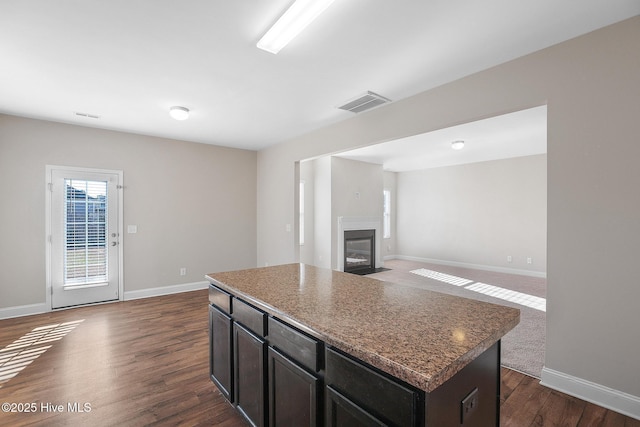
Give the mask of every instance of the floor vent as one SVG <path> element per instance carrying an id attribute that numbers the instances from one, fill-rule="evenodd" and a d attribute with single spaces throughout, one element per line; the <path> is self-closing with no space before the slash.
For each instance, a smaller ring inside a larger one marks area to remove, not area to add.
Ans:
<path id="1" fill-rule="evenodd" d="M 391 102 L 389 99 L 379 95 L 368 90 L 364 95 L 359 96 L 352 100 L 337 108 L 356 113 L 359 113 L 365 111 L 383 104 Z"/>

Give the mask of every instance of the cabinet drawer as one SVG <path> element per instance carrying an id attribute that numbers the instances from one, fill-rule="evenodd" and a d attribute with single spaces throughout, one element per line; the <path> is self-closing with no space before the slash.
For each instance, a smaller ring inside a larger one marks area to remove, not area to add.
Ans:
<path id="1" fill-rule="evenodd" d="M 418 421 L 420 395 L 417 390 L 413 390 L 377 372 L 360 362 L 328 348 L 326 352 L 325 380 L 326 384 L 352 401 L 358 406 L 368 412 L 374 417 L 392 425 L 403 426 L 415 426 Z"/>
<path id="2" fill-rule="evenodd" d="M 315 339 L 293 328 L 274 318 L 270 317 L 268 320 L 268 332 L 269 330 L 268 340 L 270 345 L 279 349 L 279 350 L 309 369 L 315 371 L 322 369 L 321 362 L 322 343 Z"/>
<path id="3" fill-rule="evenodd" d="M 227 314 L 231 314 L 231 303 L 232 295 L 217 287 L 210 283 L 209 290 L 209 302 L 214 305 L 226 312 Z"/>
<path id="4" fill-rule="evenodd" d="M 234 320 L 242 324 L 256 334 L 262 337 L 266 336 L 266 321 L 267 315 L 263 312 L 239 299 L 235 298 L 233 304 L 233 316 Z"/>

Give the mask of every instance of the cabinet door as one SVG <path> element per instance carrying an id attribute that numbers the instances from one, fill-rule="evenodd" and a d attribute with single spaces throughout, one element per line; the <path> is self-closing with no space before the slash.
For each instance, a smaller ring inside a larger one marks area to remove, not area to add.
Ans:
<path id="1" fill-rule="evenodd" d="M 235 403 L 238 409 L 253 426 L 260 427 L 266 425 L 265 374 L 265 351 L 266 345 L 264 340 L 258 337 L 235 321 L 233 327 L 234 334 L 235 366 Z"/>
<path id="2" fill-rule="evenodd" d="M 327 397 L 326 414 L 327 421 L 326 425 L 329 427 L 381 427 L 387 425 L 379 420 L 362 408 L 331 387 L 327 385 L 326 390 Z"/>
<path id="3" fill-rule="evenodd" d="M 233 402 L 233 392 L 232 337 L 232 318 L 214 306 L 209 305 L 210 361 L 209 359 L 210 371 L 210 376 L 221 392 L 229 401 Z"/>
<path id="4" fill-rule="evenodd" d="M 319 391 L 320 381 L 314 376 L 271 347 L 268 348 L 269 383 L 269 405 L 270 423 L 271 427 L 303 426 L 321 426 L 321 414 L 318 410 L 319 405 L 318 400 L 320 395 Z"/>

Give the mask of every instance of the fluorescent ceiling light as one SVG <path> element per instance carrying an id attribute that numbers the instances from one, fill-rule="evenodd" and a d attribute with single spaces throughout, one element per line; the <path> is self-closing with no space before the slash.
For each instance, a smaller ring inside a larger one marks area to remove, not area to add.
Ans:
<path id="1" fill-rule="evenodd" d="M 280 18 L 257 43 L 257 47 L 271 53 L 276 54 L 284 47 L 305 28 L 331 4 L 335 0 L 296 0 Z"/>
<path id="2" fill-rule="evenodd" d="M 174 106 L 172 107 L 171 107 L 169 112 L 170 116 L 176 120 L 186 120 L 189 116 L 189 109 L 179 106 Z"/>

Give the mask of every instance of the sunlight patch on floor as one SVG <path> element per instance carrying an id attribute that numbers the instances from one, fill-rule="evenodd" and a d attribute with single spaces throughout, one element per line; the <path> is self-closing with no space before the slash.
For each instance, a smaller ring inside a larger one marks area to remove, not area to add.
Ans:
<path id="1" fill-rule="evenodd" d="M 474 282 L 472 280 L 466 279 L 451 275 L 446 274 L 431 270 L 422 268 L 420 269 L 411 271 L 411 273 L 450 284 L 457 286 L 464 286 Z"/>
<path id="2" fill-rule="evenodd" d="M 546 312 L 546 299 L 520 292 L 515 291 L 500 287 L 479 282 L 430 270 L 422 268 L 416 270 L 412 270 L 411 273 L 450 284 L 489 296 L 532 308 L 537 310 Z"/>
<path id="3" fill-rule="evenodd" d="M 78 326 L 84 319 L 75 321 L 49 325 L 35 328 L 30 332 L 0 350 L 0 388 L 5 383 L 15 376 L 47 350 L 53 345 L 45 345 L 52 343 L 61 339 Z"/>
<path id="4" fill-rule="evenodd" d="M 490 296 L 522 305 L 538 310 L 546 312 L 546 299 L 539 297 L 499 287 L 478 282 L 466 287 L 467 289 Z"/>

